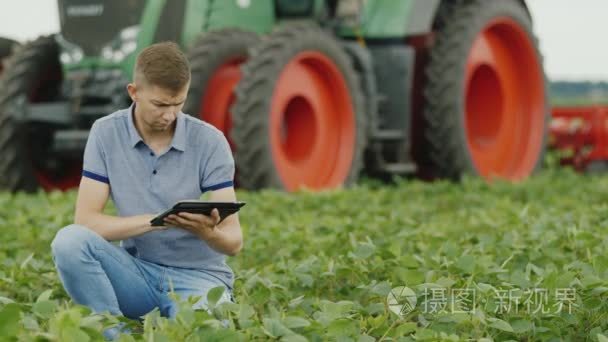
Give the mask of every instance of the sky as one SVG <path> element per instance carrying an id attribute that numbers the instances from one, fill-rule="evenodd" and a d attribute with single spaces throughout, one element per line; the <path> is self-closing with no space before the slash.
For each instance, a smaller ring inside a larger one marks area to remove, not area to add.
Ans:
<path id="1" fill-rule="evenodd" d="M 608 81 L 608 0 L 527 0 L 534 22 L 534 30 L 540 41 L 540 49 L 544 57 L 545 69 L 550 80 L 572 80 Z M 0 36 L 12 38 L 21 41 L 33 39 L 39 35 L 58 31 L 57 0 L 0 0 Z"/>

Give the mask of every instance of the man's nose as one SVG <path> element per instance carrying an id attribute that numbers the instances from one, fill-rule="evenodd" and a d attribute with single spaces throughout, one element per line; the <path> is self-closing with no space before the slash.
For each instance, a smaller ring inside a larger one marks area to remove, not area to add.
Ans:
<path id="1" fill-rule="evenodd" d="M 178 112 L 176 108 L 171 108 L 169 109 L 163 113 L 163 119 L 167 121 L 172 121 L 176 119 L 177 115 Z"/>

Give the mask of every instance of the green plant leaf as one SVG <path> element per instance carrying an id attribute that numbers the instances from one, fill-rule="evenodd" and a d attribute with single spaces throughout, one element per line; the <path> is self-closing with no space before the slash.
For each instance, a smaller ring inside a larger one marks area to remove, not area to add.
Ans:
<path id="1" fill-rule="evenodd" d="M 62 329 L 60 336 L 61 341 L 72 342 L 86 342 L 90 341 L 90 337 L 83 331 L 78 328 L 70 326 L 67 326 Z"/>
<path id="2" fill-rule="evenodd" d="M 507 322 L 503 320 L 494 318 L 495 319 L 487 319 L 492 322 L 489 325 L 489 327 L 508 332 L 514 332 L 514 330 L 512 326 Z"/>
<path id="3" fill-rule="evenodd" d="M 50 317 L 55 310 L 58 304 L 54 301 L 45 300 L 45 301 L 36 302 L 33 307 L 33 312 L 44 318 L 50 318 Z"/>
<path id="4" fill-rule="evenodd" d="M 301 335 L 295 334 L 291 334 L 293 335 L 288 335 L 281 338 L 281 341 L 290 342 L 305 342 L 309 341 L 308 339 Z"/>
<path id="5" fill-rule="evenodd" d="M 47 289 L 39 295 L 36 301 L 37 302 L 48 301 L 50 298 L 53 292 L 53 290 L 51 289 Z"/>
<path id="6" fill-rule="evenodd" d="M 522 334 L 533 330 L 533 325 L 531 321 L 527 320 L 517 320 L 510 323 L 512 327 L 514 332 L 518 334 Z"/>
<path id="7" fill-rule="evenodd" d="M 310 325 L 309 321 L 303 318 L 295 316 L 289 316 L 284 319 L 283 320 L 283 324 L 288 328 L 292 329 L 306 327 Z"/>
<path id="8" fill-rule="evenodd" d="M 17 304 L 8 304 L 0 310 L 0 336 L 9 337 L 15 336 L 18 332 L 19 328 L 20 315 L 21 309 Z"/>
<path id="9" fill-rule="evenodd" d="M 295 333 L 283 325 L 278 319 L 268 318 L 264 318 L 263 322 L 266 333 L 271 337 L 276 338 L 290 335 L 294 335 Z"/>
<path id="10" fill-rule="evenodd" d="M 9 298 L 0 296 L 0 304 L 4 304 L 4 305 L 12 303 L 14 303 L 14 300 L 13 300 Z"/>
<path id="11" fill-rule="evenodd" d="M 223 286 L 218 286 L 209 290 L 207 294 L 207 301 L 208 305 L 210 308 L 214 308 L 224 293 L 225 291 L 225 287 Z"/>

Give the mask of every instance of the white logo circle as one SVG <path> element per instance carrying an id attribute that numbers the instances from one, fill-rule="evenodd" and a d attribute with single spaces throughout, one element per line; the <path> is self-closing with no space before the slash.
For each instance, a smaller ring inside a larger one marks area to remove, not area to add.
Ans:
<path id="1" fill-rule="evenodd" d="M 407 314 L 414 310 L 417 302 L 417 298 L 415 292 L 409 288 L 404 286 L 400 286 L 392 289 L 389 293 L 387 299 L 387 303 L 391 311 L 400 316 Z"/>
<path id="2" fill-rule="evenodd" d="M 251 2 L 250 0 L 237 0 L 237 5 L 241 8 L 248 8 L 250 6 Z"/>

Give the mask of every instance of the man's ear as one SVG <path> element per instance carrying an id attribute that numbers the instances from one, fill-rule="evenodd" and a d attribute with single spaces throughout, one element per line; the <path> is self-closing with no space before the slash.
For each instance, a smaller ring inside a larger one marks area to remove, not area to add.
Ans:
<path id="1" fill-rule="evenodd" d="M 137 102 L 137 87 L 135 83 L 129 83 L 127 86 L 127 90 L 129 95 L 133 102 Z"/>

